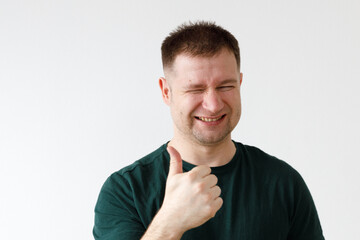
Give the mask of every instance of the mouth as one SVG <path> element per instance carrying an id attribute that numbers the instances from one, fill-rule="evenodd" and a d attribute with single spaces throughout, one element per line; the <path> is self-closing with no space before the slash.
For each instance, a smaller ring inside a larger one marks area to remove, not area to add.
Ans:
<path id="1" fill-rule="evenodd" d="M 224 115 L 226 114 L 222 115 L 219 117 L 209 117 L 195 116 L 195 118 L 204 122 L 215 122 L 220 120 L 226 116 Z"/>

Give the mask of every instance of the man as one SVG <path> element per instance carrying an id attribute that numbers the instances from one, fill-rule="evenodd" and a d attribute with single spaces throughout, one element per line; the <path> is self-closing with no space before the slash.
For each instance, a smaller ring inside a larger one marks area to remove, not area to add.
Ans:
<path id="1" fill-rule="evenodd" d="M 243 239 L 247 240 L 274 239 L 324 239 L 314 203 L 308 190 L 300 175 L 286 163 L 255 148 L 232 141 L 231 133 L 239 121 L 241 112 L 240 88 L 242 81 L 242 74 L 240 70 L 240 57 L 238 43 L 232 34 L 215 24 L 206 22 L 198 22 L 194 24 L 182 25 L 168 36 L 162 44 L 162 56 L 165 78 L 160 78 L 159 83 L 164 102 L 170 107 L 174 128 L 174 136 L 169 142 L 150 154 L 110 176 L 101 190 L 95 210 L 95 224 L 93 233 L 96 239 Z"/>

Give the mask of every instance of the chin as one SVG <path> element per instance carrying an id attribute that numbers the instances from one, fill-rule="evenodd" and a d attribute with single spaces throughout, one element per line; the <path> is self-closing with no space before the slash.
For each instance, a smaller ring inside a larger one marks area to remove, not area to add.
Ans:
<path id="1" fill-rule="evenodd" d="M 194 133 L 194 137 L 199 144 L 204 145 L 213 145 L 218 144 L 224 141 L 228 138 L 230 137 L 231 140 L 230 133 L 230 132 L 228 133 L 223 135 L 213 136 L 206 136 Z"/>

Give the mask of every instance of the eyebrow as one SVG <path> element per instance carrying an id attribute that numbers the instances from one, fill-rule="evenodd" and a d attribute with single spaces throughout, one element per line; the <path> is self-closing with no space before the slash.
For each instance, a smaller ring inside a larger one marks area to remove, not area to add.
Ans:
<path id="1" fill-rule="evenodd" d="M 238 82 L 238 80 L 234 79 L 228 79 L 223 81 L 219 84 L 222 85 L 229 84 L 233 84 Z"/>
<path id="2" fill-rule="evenodd" d="M 185 86 L 186 89 L 195 89 L 207 87 L 206 86 L 205 84 L 201 84 L 193 83 L 195 84 L 190 84 Z M 227 79 L 223 81 L 218 85 L 234 84 L 238 82 L 238 80 L 234 79 Z"/>

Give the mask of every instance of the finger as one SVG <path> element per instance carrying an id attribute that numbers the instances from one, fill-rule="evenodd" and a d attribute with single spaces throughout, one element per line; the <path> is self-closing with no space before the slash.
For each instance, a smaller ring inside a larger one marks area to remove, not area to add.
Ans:
<path id="1" fill-rule="evenodd" d="M 205 182 L 207 187 L 209 188 L 213 187 L 217 184 L 218 180 L 218 178 L 213 174 L 211 174 L 206 176 L 205 175 L 204 180 Z"/>
<path id="2" fill-rule="evenodd" d="M 199 177 L 202 178 L 210 174 L 211 172 L 211 168 L 207 166 L 203 165 L 202 165 L 195 167 L 188 173 L 193 172 L 195 173 L 193 174 Z"/>
<path id="3" fill-rule="evenodd" d="M 219 186 L 215 186 L 211 188 L 210 191 L 211 194 L 213 199 L 214 199 L 218 198 L 221 194 L 221 188 Z"/>
<path id="4" fill-rule="evenodd" d="M 214 217 L 216 213 L 222 206 L 223 204 L 223 199 L 219 197 L 215 199 L 212 205 L 214 210 Z"/>
<path id="5" fill-rule="evenodd" d="M 170 160 L 169 171 L 168 176 L 172 176 L 176 174 L 181 173 L 183 172 L 182 165 L 182 161 L 181 157 L 179 153 L 174 147 L 169 146 L 168 145 L 167 150 L 170 156 Z"/>

